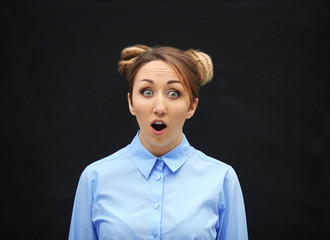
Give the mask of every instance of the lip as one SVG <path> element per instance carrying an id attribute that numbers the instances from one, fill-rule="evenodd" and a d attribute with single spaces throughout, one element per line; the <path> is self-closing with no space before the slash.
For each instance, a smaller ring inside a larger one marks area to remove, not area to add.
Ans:
<path id="1" fill-rule="evenodd" d="M 166 122 L 160 119 L 156 119 L 152 121 L 151 124 L 151 125 L 157 122 L 161 122 L 166 125 L 167 125 Z"/>
<path id="2" fill-rule="evenodd" d="M 167 126 L 166 122 L 160 119 L 156 119 L 152 121 L 151 124 L 151 125 L 157 122 L 161 122 L 166 125 L 166 127 L 159 131 L 158 131 L 151 126 L 152 132 L 154 134 L 157 136 L 161 136 L 166 130 Z"/>

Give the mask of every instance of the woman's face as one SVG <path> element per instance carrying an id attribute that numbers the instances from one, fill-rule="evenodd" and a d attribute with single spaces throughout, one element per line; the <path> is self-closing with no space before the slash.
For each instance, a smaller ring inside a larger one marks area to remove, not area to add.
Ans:
<path id="1" fill-rule="evenodd" d="M 194 102 L 190 105 L 188 94 L 175 72 L 169 65 L 162 61 L 159 60 L 146 63 L 138 72 L 135 78 L 132 93 L 132 102 L 128 93 L 129 108 L 132 115 L 136 116 L 140 129 L 139 137 L 143 145 L 152 153 L 156 156 L 161 156 L 173 149 L 181 142 L 183 127 L 185 120 L 193 116 L 198 103 L 197 97 Z"/>

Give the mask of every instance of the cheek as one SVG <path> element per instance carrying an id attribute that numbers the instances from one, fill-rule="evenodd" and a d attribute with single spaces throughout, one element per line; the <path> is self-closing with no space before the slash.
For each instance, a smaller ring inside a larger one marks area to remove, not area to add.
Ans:
<path id="1" fill-rule="evenodd" d="M 140 107 L 140 106 L 137 108 L 135 108 L 136 116 L 139 118 L 144 118 L 146 115 L 146 111 L 147 113 L 146 108 Z"/>
<path id="2" fill-rule="evenodd" d="M 183 123 L 184 123 L 188 115 L 188 106 L 187 108 L 184 104 L 184 106 L 176 106 L 173 111 L 173 120 L 177 122 L 182 124 Z"/>
<path id="3" fill-rule="evenodd" d="M 138 97 L 137 99 L 136 97 L 134 100 L 133 98 L 135 112 L 136 116 L 136 118 L 142 120 L 148 116 L 148 112 L 150 112 L 150 106 L 144 102 L 139 101 Z"/>
<path id="4" fill-rule="evenodd" d="M 143 111 L 146 107 L 147 104 L 144 98 L 136 91 L 134 93 L 133 91 L 132 102 L 132 103 L 136 112 L 143 112 Z"/>

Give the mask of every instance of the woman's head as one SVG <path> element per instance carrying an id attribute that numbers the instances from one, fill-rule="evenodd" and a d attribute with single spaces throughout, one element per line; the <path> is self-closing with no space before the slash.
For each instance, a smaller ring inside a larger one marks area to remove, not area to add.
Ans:
<path id="1" fill-rule="evenodd" d="M 183 51 L 169 47 L 160 47 L 150 48 L 143 45 L 137 45 L 123 49 L 119 65 L 119 73 L 127 75 L 129 90 L 128 96 L 129 110 L 136 118 L 140 128 L 139 137 L 143 145 L 152 153 L 156 156 L 161 156 L 175 147 L 181 142 L 183 135 L 183 126 L 186 120 L 193 116 L 198 104 L 198 91 L 200 86 L 211 80 L 213 74 L 211 60 L 209 56 L 203 53 L 193 50 Z"/>
<path id="2" fill-rule="evenodd" d="M 188 94 L 191 103 L 193 103 L 195 99 L 199 97 L 199 90 L 200 86 L 204 85 L 212 79 L 213 75 L 213 67 L 211 59 L 208 55 L 200 51 L 190 49 L 186 51 L 183 51 L 176 48 L 168 47 L 148 47 L 144 45 L 133 45 L 122 50 L 121 57 L 119 64 L 119 72 L 123 75 L 127 75 L 128 88 L 132 101 L 132 92 L 136 75 L 141 68 L 147 63 L 153 61 L 160 60 L 171 66 L 179 78 Z"/>

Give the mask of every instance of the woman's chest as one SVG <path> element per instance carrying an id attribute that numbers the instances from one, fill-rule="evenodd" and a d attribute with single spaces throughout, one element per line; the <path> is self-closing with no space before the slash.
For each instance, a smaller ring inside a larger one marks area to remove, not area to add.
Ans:
<path id="1" fill-rule="evenodd" d="M 178 182 L 172 182 L 170 178 L 160 182 L 157 174 L 152 181 L 141 182 L 129 187 L 124 184 L 119 184 L 115 187 L 109 186 L 98 191 L 94 200 L 92 214 L 94 225 L 100 239 L 178 239 L 182 240 L 189 239 L 215 239 L 218 222 L 218 199 L 219 193 L 216 189 L 210 186 L 206 187 L 201 184 L 185 184 Z"/>

